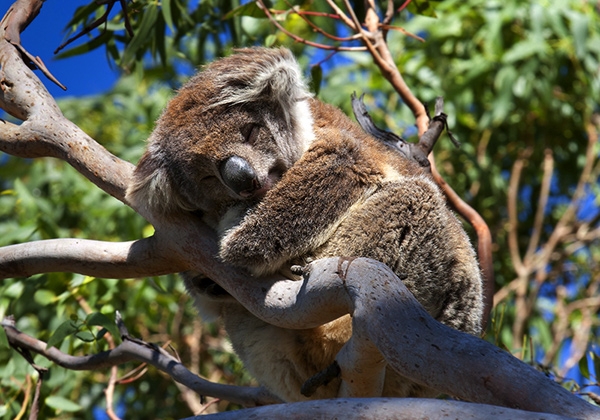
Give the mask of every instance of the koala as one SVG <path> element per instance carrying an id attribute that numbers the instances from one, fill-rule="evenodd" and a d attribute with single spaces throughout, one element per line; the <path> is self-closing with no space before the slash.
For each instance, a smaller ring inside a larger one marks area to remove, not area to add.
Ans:
<path id="1" fill-rule="evenodd" d="M 287 49 L 241 49 L 231 56 L 213 62 L 191 79 L 168 105 L 149 140 L 148 149 L 138 164 L 127 197 L 133 203 L 174 218 L 183 211 L 195 213 L 218 233 L 220 247 L 219 256 L 224 262 L 246 269 L 255 276 L 288 271 L 290 266 L 329 256 L 373 258 L 389 266 L 433 317 L 452 328 L 479 335 L 483 304 L 481 275 L 474 251 L 460 222 L 447 206 L 444 197 L 426 169 L 369 135 L 337 108 L 317 100 L 309 93 L 296 60 Z M 235 350 L 249 371 L 259 382 L 287 402 L 307 399 L 299 392 L 304 381 L 331 365 L 340 349 L 352 335 L 351 320 L 347 315 L 316 328 L 301 330 L 282 329 L 259 320 L 201 273 L 183 273 L 186 286 L 201 308 L 221 317 Z M 387 368 L 383 396 L 410 397 L 436 396 L 436 391 L 417 384 Z M 339 377 L 318 388 L 311 399 L 336 397 L 341 383 Z"/>

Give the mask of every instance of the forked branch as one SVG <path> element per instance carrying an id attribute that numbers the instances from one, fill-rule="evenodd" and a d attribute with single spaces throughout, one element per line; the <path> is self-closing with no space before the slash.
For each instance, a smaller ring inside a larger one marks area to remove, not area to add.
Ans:
<path id="1" fill-rule="evenodd" d="M 244 296 L 244 305 L 253 313 L 265 321 L 283 328 L 305 328 L 322 324 L 350 312 L 353 320 L 353 336 L 337 358 L 342 372 L 359 367 L 352 381 L 346 381 L 345 395 L 368 392 L 358 388 L 370 382 L 371 372 L 363 367 L 373 365 L 373 361 L 385 359 L 397 372 L 416 381 L 465 400 L 494 405 L 519 408 L 527 411 L 551 413 L 584 419 L 598 418 L 600 410 L 575 396 L 542 374 L 506 352 L 481 339 L 445 326 L 433 319 L 389 268 L 379 262 L 363 258 L 329 258 L 312 262 L 305 272 L 304 281 L 289 281 L 273 279 L 256 279 L 252 282 L 240 282 L 240 278 L 221 277 L 217 271 L 207 270 L 207 275 L 218 280 L 233 295 Z M 32 352 L 43 349 L 31 347 Z"/>

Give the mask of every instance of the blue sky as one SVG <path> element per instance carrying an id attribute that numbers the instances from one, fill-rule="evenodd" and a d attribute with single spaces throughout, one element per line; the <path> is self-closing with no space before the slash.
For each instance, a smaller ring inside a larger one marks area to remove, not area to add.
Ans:
<path id="1" fill-rule="evenodd" d="M 22 34 L 22 43 L 31 54 L 40 57 L 51 72 L 67 88 L 66 92 L 47 79 L 39 70 L 35 73 L 42 81 L 54 97 L 79 96 L 104 92 L 112 86 L 118 77 L 118 72 L 110 66 L 102 47 L 84 55 L 60 60 L 55 58 L 54 51 L 65 39 L 65 27 L 73 15 L 77 7 L 88 4 L 91 0 L 46 0 L 39 15 Z M 3 15 L 9 4 L 5 2 L 5 9 L 1 11 Z M 81 38 L 76 44 L 85 42 L 85 38 Z"/>

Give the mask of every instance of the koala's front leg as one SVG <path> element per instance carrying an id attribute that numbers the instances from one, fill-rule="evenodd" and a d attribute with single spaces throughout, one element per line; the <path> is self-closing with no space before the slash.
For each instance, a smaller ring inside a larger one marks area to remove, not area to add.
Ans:
<path id="1" fill-rule="evenodd" d="M 226 232 L 220 244 L 220 257 L 226 262 L 249 269 L 254 275 L 264 275 L 274 273 L 292 259 L 308 255 L 328 240 L 352 205 L 358 202 L 378 179 L 371 166 L 362 158 L 360 147 L 352 141 L 340 139 L 312 148 L 286 173 L 280 181 L 265 197 L 243 220 L 240 224 Z"/>

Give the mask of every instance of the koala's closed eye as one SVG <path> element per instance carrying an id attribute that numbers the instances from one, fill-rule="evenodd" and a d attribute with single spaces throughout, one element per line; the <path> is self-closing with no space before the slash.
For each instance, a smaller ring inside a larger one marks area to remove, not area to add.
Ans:
<path id="1" fill-rule="evenodd" d="M 241 130 L 242 135 L 246 143 L 253 145 L 256 141 L 260 132 L 261 126 L 257 124 L 251 123 L 253 124 L 248 124 L 242 127 Z"/>

